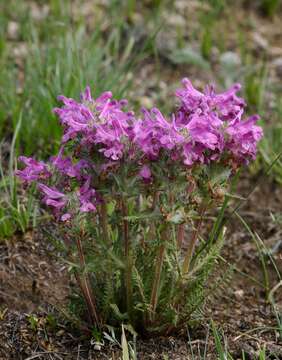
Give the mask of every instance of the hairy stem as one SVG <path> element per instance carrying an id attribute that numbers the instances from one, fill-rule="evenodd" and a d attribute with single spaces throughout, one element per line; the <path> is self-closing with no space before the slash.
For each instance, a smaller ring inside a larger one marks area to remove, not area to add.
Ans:
<path id="1" fill-rule="evenodd" d="M 128 215 L 128 209 L 124 199 L 123 199 L 121 204 L 122 208 L 123 222 L 123 226 L 124 248 L 124 253 L 126 266 L 125 273 L 126 298 L 126 305 L 129 316 L 130 315 L 132 306 L 132 293 L 131 272 L 131 261 L 130 246 L 129 231 L 129 227 L 128 220 L 127 222 L 126 218 Z"/>
<path id="2" fill-rule="evenodd" d="M 156 189 L 153 194 L 153 201 L 151 206 L 151 210 L 153 213 L 158 205 L 159 197 L 159 193 Z M 155 222 L 153 221 L 151 221 L 149 225 L 148 238 L 149 241 L 153 240 L 153 239 L 155 235 Z"/>
<path id="3" fill-rule="evenodd" d="M 158 203 L 159 197 L 159 192 L 156 190 L 155 189 L 153 196 L 153 200 L 152 207 L 151 207 L 153 211 L 154 211 Z"/>
<path id="4" fill-rule="evenodd" d="M 82 277 L 76 269 L 74 273 L 78 285 L 82 293 L 88 309 L 88 314 L 90 322 L 94 325 L 100 327 L 100 321 L 97 313 L 95 300 L 94 295 L 91 290 L 90 280 L 84 275 Z M 71 240 L 65 232 L 62 237 L 64 242 L 67 249 L 67 253 L 70 260 L 74 263 L 76 261 L 71 250 Z M 81 238 L 76 238 L 76 243 L 80 261 L 80 265 L 83 269 L 85 266 L 85 260 L 81 242 Z"/>
<path id="5" fill-rule="evenodd" d="M 185 234 L 185 223 L 178 225 L 177 236 L 177 246 L 178 250 L 180 250 L 184 240 Z M 195 187 L 195 184 L 192 182 L 190 182 L 186 189 L 187 196 L 190 197 L 190 196 L 193 191 Z"/>
<path id="6" fill-rule="evenodd" d="M 200 230 L 202 223 L 205 211 L 206 211 L 206 206 L 207 205 L 203 204 L 200 207 L 200 217 L 196 224 L 195 228 L 192 233 L 192 234 L 185 256 L 182 268 L 182 273 L 183 275 L 188 274 L 191 261 Z"/>
<path id="7" fill-rule="evenodd" d="M 155 274 L 152 287 L 150 304 L 152 313 L 151 312 L 150 320 L 153 321 L 157 305 L 158 294 L 160 285 L 161 275 L 164 259 L 165 254 L 166 242 L 168 234 L 167 233 L 168 229 L 165 229 L 162 234 L 162 243 L 160 246 L 157 257 L 156 261 Z"/>
<path id="8" fill-rule="evenodd" d="M 184 241 L 185 231 L 185 224 L 183 223 L 178 226 L 177 233 L 177 246 L 178 250 L 180 250 L 183 242 Z"/>
<path id="9" fill-rule="evenodd" d="M 89 278 L 87 274 L 82 274 L 81 276 L 77 273 L 76 272 L 76 277 L 78 284 L 80 287 L 84 296 L 84 298 L 86 302 L 89 314 L 90 317 L 92 321 L 96 326 L 100 327 L 100 322 L 99 317 L 97 312 L 97 308 L 95 298 L 92 290 L 91 285 Z M 82 246 L 81 240 L 78 236 L 76 240 L 76 241 L 79 257 L 81 267 L 84 269 L 86 264 Z"/>
<path id="10" fill-rule="evenodd" d="M 103 236 L 105 243 L 106 244 L 110 246 L 110 238 L 108 230 L 108 217 L 106 203 L 103 197 L 102 202 L 100 208 L 100 219 Z"/>

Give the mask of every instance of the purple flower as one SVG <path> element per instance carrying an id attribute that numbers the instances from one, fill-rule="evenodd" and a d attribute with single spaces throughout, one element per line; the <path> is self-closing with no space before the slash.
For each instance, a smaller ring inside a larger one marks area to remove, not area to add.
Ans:
<path id="1" fill-rule="evenodd" d="M 50 161 L 52 165 L 56 167 L 56 168 L 60 173 L 68 176 L 68 177 L 80 179 L 82 174 L 81 174 L 83 169 L 85 169 L 89 168 L 89 163 L 85 160 L 84 159 L 80 160 L 75 164 L 73 164 L 71 158 L 66 156 L 64 159 L 62 155 L 65 148 L 61 147 L 57 156 L 51 157 Z"/>
<path id="2" fill-rule="evenodd" d="M 90 134 L 90 139 L 92 136 L 92 143 L 102 145 L 99 151 L 103 153 L 105 157 L 114 160 L 120 159 L 123 155 L 129 137 L 131 133 L 130 130 L 130 123 L 134 121 L 133 115 L 132 113 L 124 112 L 121 108 L 127 103 L 123 100 L 119 101 L 112 100 L 111 102 L 108 98 L 107 102 L 102 105 L 97 106 L 97 109 L 100 109 L 99 119 L 98 123 L 94 124 L 95 130 L 94 134 Z"/>
<path id="3" fill-rule="evenodd" d="M 67 213 L 66 213 L 61 216 L 61 220 L 64 222 L 70 220 L 71 218 L 71 214 Z"/>
<path id="4" fill-rule="evenodd" d="M 145 181 L 149 181 L 150 180 L 152 176 L 151 171 L 148 165 L 143 165 L 139 173 L 139 174 Z"/>
<path id="5" fill-rule="evenodd" d="M 77 103 L 76 101 L 60 96 L 58 99 L 63 101 L 65 105 L 63 108 L 55 108 L 54 113 L 58 115 L 60 119 L 61 123 L 65 128 L 64 134 L 62 139 L 62 143 L 65 143 L 71 139 L 73 139 L 77 134 L 82 133 L 87 133 L 91 120 L 94 121 L 94 117 L 91 111 L 83 104 Z"/>
<path id="6" fill-rule="evenodd" d="M 255 115 L 250 117 L 246 121 L 241 121 L 237 119 L 230 123 L 226 130 L 226 133 L 228 136 L 226 147 L 234 156 L 234 157 L 247 163 L 249 159 L 255 159 L 257 147 L 257 142 L 262 138 L 263 134 L 262 128 L 254 124 L 259 120 L 259 115 Z"/>
<path id="7" fill-rule="evenodd" d="M 21 157 L 20 159 L 25 165 L 24 170 L 19 170 L 15 173 L 26 182 L 39 181 L 38 188 L 43 196 L 43 202 L 51 207 L 56 217 L 62 221 L 67 221 L 80 212 L 93 212 L 102 200 L 98 187 L 112 186 L 112 176 L 126 170 L 128 175 L 133 173 L 137 163 L 137 171 L 141 184 L 162 180 L 158 176 L 158 172 L 152 176 L 150 160 L 155 163 L 154 170 L 159 162 L 160 168 L 166 166 L 170 169 L 172 164 L 181 167 L 185 166 L 192 169 L 188 171 L 193 173 L 193 167 L 199 164 L 208 164 L 212 162 L 220 162 L 236 166 L 255 158 L 258 142 L 263 134 L 261 129 L 256 123 L 259 117 L 255 116 L 243 120 L 245 101 L 236 95 L 241 86 L 237 83 L 223 93 L 216 93 L 213 86 L 208 86 L 203 93 L 194 88 L 188 79 L 183 79 L 183 88 L 176 90 L 176 96 L 181 101 L 174 114 L 165 117 L 156 107 L 150 110 L 143 109 L 141 118 L 136 119 L 134 113 L 123 109 L 127 104 L 126 100 L 113 100 L 111 92 L 104 92 L 97 99 L 93 98 L 89 87 L 82 93 L 80 102 L 61 95 L 58 99 L 63 102 L 63 106 L 54 110 L 58 116 L 64 129 L 60 150 L 56 156 L 50 158 L 48 166 L 31 158 Z M 93 189 L 94 178 L 98 189 Z M 52 187 L 46 185 L 47 178 Z M 72 208 L 78 204 L 77 209 Z"/>
<path id="8" fill-rule="evenodd" d="M 197 144 L 193 144 L 190 142 L 191 143 L 186 143 L 183 147 L 184 164 L 188 166 L 192 166 L 195 163 L 204 163 L 205 159 L 204 154 L 205 147 L 203 145 Z"/>
<path id="9" fill-rule="evenodd" d="M 91 91 L 90 86 L 86 86 L 86 88 L 84 92 L 82 92 L 80 97 L 82 102 L 92 102 L 93 100 L 92 96 L 91 95 Z"/>
<path id="10" fill-rule="evenodd" d="M 96 211 L 96 206 L 94 205 L 93 201 L 95 201 L 96 194 L 95 190 L 90 188 L 90 182 L 91 180 L 89 176 L 88 178 L 81 188 L 79 190 L 80 209 L 81 212 L 87 212 Z"/>
<path id="11" fill-rule="evenodd" d="M 221 118 L 226 121 L 231 121 L 236 118 L 240 114 L 242 114 L 246 105 L 245 101 L 241 98 L 235 94 L 242 89 L 240 84 L 235 84 L 226 91 L 220 94 L 215 94 L 214 90 L 211 91 L 210 95 L 213 102 L 213 106 L 216 107 Z"/>
<path id="12" fill-rule="evenodd" d="M 51 175 L 52 174 L 48 171 L 47 166 L 44 162 L 40 161 L 39 162 L 33 159 L 34 158 L 29 158 L 24 156 L 20 156 L 18 160 L 22 162 L 26 165 L 25 169 L 21 170 L 16 170 L 15 175 L 19 177 L 24 181 L 28 183 L 30 183 L 34 181 L 48 179 Z"/>
<path id="13" fill-rule="evenodd" d="M 94 137 L 93 142 L 102 146 L 99 151 L 103 153 L 105 157 L 113 160 L 117 160 L 121 158 L 123 154 L 125 143 L 124 139 L 127 137 L 126 129 L 126 125 L 124 126 L 120 120 L 121 119 L 115 118 L 117 119 L 111 119 L 106 123 L 96 126 L 96 132 Z"/>
<path id="14" fill-rule="evenodd" d="M 43 199 L 42 200 L 46 205 L 51 206 L 58 210 L 62 209 L 66 204 L 67 203 L 67 199 L 65 195 L 57 190 L 58 189 L 51 188 L 45 185 L 46 184 L 39 183 L 38 186 L 39 191 L 44 195 Z"/>
<path id="15" fill-rule="evenodd" d="M 241 88 L 241 84 L 235 84 L 225 92 L 216 94 L 213 86 L 207 86 L 203 94 L 195 89 L 189 79 L 185 78 L 182 81 L 184 88 L 176 90 L 176 96 L 180 99 L 181 103 L 179 111 L 183 115 L 178 117 L 178 121 L 182 121 L 184 123 L 189 120 L 189 116 L 195 112 L 211 113 L 222 121 L 231 121 L 242 111 L 245 105 L 245 101 L 237 96 L 236 94 Z"/>
<path id="16" fill-rule="evenodd" d="M 194 113 L 196 114 L 191 115 L 189 123 L 178 130 L 182 132 L 180 133 L 186 134 L 185 140 L 182 145 L 184 160 L 184 164 L 190 166 L 196 162 L 203 163 L 207 163 L 213 159 L 215 153 L 217 154 L 223 151 L 224 145 L 224 138 L 223 136 L 221 122 L 214 120 L 212 114 L 209 115 L 200 113 L 200 114 Z"/>
<path id="17" fill-rule="evenodd" d="M 182 81 L 184 88 L 176 90 L 175 95 L 181 100 L 181 104 L 183 107 L 183 109 L 191 113 L 191 112 L 196 110 L 200 107 L 203 102 L 204 104 L 205 95 L 199 91 L 194 88 L 192 84 L 188 78 L 184 78 Z"/>
<path id="18" fill-rule="evenodd" d="M 125 112 L 121 109 L 127 104 L 127 100 L 113 100 L 111 92 L 106 92 L 96 99 L 92 98 L 89 86 L 81 95 L 82 104 L 61 95 L 58 99 L 64 103 L 64 107 L 54 109 L 54 111 L 59 117 L 61 122 L 64 127 L 64 134 L 61 143 L 65 143 L 75 138 L 79 135 L 82 136 L 81 144 L 87 147 L 94 145 L 100 145 L 99 150 L 104 156 L 113 160 L 117 160 L 121 158 L 125 149 L 126 138 L 130 137 L 130 124 L 133 120 L 133 112 Z"/>
<path id="19" fill-rule="evenodd" d="M 175 126 L 174 121 L 168 121 L 157 108 L 154 108 L 150 111 L 143 109 L 143 118 L 135 122 L 133 132 L 134 130 L 134 136 L 133 141 L 142 151 L 145 154 L 150 158 L 156 159 L 159 155 L 160 150 L 162 149 L 170 151 L 175 148 L 177 144 L 182 142 L 184 138 L 177 130 Z"/>
<path id="20" fill-rule="evenodd" d="M 184 163 L 190 166 L 195 162 L 206 163 L 220 160 L 220 154 L 227 152 L 231 152 L 234 157 L 242 159 L 243 155 L 249 158 L 255 158 L 257 143 L 262 136 L 262 129 L 254 124 L 257 119 L 256 117 L 246 121 L 242 120 L 245 104 L 244 100 L 238 97 L 237 93 L 241 88 L 240 84 L 235 84 L 224 93 L 216 94 L 213 86 L 206 87 L 204 94 L 194 88 L 188 79 L 183 79 L 184 88 L 176 90 L 176 95 L 181 101 L 180 106 L 175 115 L 175 123 L 177 128 L 180 133 L 186 135 L 183 144 L 183 149 Z"/>
<path id="21" fill-rule="evenodd" d="M 188 136 L 192 141 L 194 143 L 198 143 L 202 145 L 206 148 L 213 150 L 216 148 L 220 148 L 221 146 L 220 142 L 221 142 L 220 132 L 214 124 L 212 117 L 203 114 L 199 115 L 196 112 L 191 118 L 188 124 L 184 127 L 188 132 Z"/>

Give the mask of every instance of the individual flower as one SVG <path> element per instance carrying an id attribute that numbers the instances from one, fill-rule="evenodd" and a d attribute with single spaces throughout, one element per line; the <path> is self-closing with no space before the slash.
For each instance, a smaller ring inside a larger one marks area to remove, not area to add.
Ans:
<path id="1" fill-rule="evenodd" d="M 237 96 L 237 92 L 241 91 L 241 85 L 237 83 L 232 85 L 228 90 L 222 93 L 216 94 L 212 86 L 208 92 L 211 99 L 212 106 L 216 108 L 219 115 L 221 119 L 227 121 L 231 121 L 235 119 L 239 114 L 242 114 L 246 105 L 245 100 Z"/>
<path id="2" fill-rule="evenodd" d="M 149 181 L 150 181 L 150 180 L 152 176 L 151 170 L 150 169 L 148 165 L 143 165 L 139 173 L 139 175 L 144 179 L 142 180 Z"/>
<path id="3" fill-rule="evenodd" d="M 89 103 L 93 102 L 93 99 L 91 95 L 91 90 L 89 84 L 87 87 L 86 85 L 85 91 L 81 93 L 80 98 L 82 103 L 83 102 L 91 102 Z"/>
<path id="4" fill-rule="evenodd" d="M 88 168 L 90 167 L 89 162 L 83 159 L 80 160 L 75 164 L 74 165 L 70 157 L 63 157 L 63 155 L 64 147 L 61 147 L 57 156 L 55 156 L 51 157 L 50 162 L 60 173 L 66 175 L 71 178 L 74 178 L 81 179 L 83 170 Z"/>
<path id="5" fill-rule="evenodd" d="M 54 188 L 49 187 L 42 183 L 38 183 L 38 189 L 41 193 L 43 195 L 42 202 L 51 207 L 53 210 L 54 215 L 59 219 L 64 222 L 70 219 L 71 218 L 71 214 L 67 212 L 62 214 L 63 210 L 66 210 L 66 208 L 68 204 L 68 200 L 67 196 L 63 193 Z"/>
<path id="6" fill-rule="evenodd" d="M 15 175 L 21 178 L 24 182 L 29 183 L 34 182 L 32 181 L 43 180 L 48 178 L 52 175 L 51 174 L 47 167 L 45 163 L 41 161 L 37 161 L 32 158 L 29 158 L 24 156 L 20 156 L 18 160 L 22 162 L 27 166 L 22 170 L 16 170 Z"/>
<path id="7" fill-rule="evenodd" d="M 51 188 L 42 183 L 39 183 L 38 186 L 39 191 L 43 194 L 43 198 L 42 200 L 45 204 L 54 208 L 57 210 L 62 210 L 60 209 L 64 208 L 67 203 L 67 198 L 65 194 L 61 192 L 54 188 Z"/>
<path id="8" fill-rule="evenodd" d="M 62 138 L 62 143 L 65 143 L 74 138 L 79 134 L 83 133 L 87 133 L 89 126 L 91 120 L 94 121 L 94 116 L 88 107 L 82 103 L 79 103 L 74 100 L 61 95 L 58 98 L 58 100 L 63 102 L 64 106 L 61 108 L 56 108 L 53 110 L 56 115 L 58 115 L 61 123 L 64 127 L 64 134 Z"/>
<path id="9" fill-rule="evenodd" d="M 188 139 L 191 139 L 192 143 L 199 144 L 208 149 L 214 150 L 222 147 L 221 141 L 222 141 L 220 134 L 220 130 L 218 128 L 218 123 L 214 124 L 212 116 L 208 116 L 204 114 L 199 114 L 195 113 L 190 119 L 189 123 L 183 128 L 187 130 L 188 135 Z"/>
<path id="10" fill-rule="evenodd" d="M 88 178 L 80 188 L 79 191 L 79 195 L 78 195 L 80 203 L 80 211 L 83 212 L 89 212 L 96 211 L 96 207 L 94 203 L 96 198 L 96 191 L 90 187 L 91 179 L 89 176 Z"/>
<path id="11" fill-rule="evenodd" d="M 188 166 L 192 166 L 195 163 L 203 163 L 205 162 L 205 158 L 204 154 L 205 148 L 203 145 L 197 144 L 192 144 L 190 141 L 183 146 L 183 150 L 184 164 Z"/>
<path id="12" fill-rule="evenodd" d="M 71 217 L 72 217 L 70 213 L 66 213 L 62 215 L 61 218 L 62 221 L 65 222 L 71 219 Z"/>
<path id="13" fill-rule="evenodd" d="M 117 160 L 121 158 L 123 154 L 125 147 L 125 139 L 127 135 L 126 129 L 127 125 L 123 123 L 121 119 L 117 118 L 113 118 L 102 124 L 96 126 L 96 132 L 94 136 L 93 142 L 102 146 L 98 151 L 103 153 L 105 157 L 113 160 Z"/>
<path id="14" fill-rule="evenodd" d="M 92 137 L 93 143 L 101 146 L 99 151 L 103 153 L 105 157 L 114 160 L 120 159 L 123 155 L 130 135 L 131 123 L 134 122 L 134 117 L 132 112 L 125 112 L 121 109 L 127 104 L 126 100 L 117 101 L 108 99 L 103 105 L 101 104 L 96 107 L 100 112 L 98 116 L 99 120 L 95 125 L 94 123 L 95 132 L 89 136 Z"/>
<path id="15" fill-rule="evenodd" d="M 259 115 L 254 115 L 243 121 L 238 120 L 240 119 L 236 119 L 232 122 L 229 125 L 226 129 L 226 133 L 228 136 L 226 147 L 232 153 L 234 157 L 243 162 L 247 163 L 251 159 L 255 159 L 257 149 L 257 145 L 258 141 L 262 138 L 263 134 L 262 128 L 255 123 L 259 120 Z"/>

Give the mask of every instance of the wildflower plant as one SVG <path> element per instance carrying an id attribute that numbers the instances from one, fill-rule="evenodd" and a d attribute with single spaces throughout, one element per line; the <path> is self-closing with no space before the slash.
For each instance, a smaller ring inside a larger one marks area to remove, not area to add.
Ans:
<path id="1" fill-rule="evenodd" d="M 54 109 L 63 128 L 60 152 L 46 163 L 22 156 L 19 160 L 26 166 L 16 174 L 27 184 L 35 182 L 42 202 L 51 210 L 66 248 L 66 255 L 73 266 L 75 275 L 87 308 L 89 326 L 100 328 L 106 324 L 115 325 L 128 322 L 138 331 L 150 333 L 171 333 L 193 318 L 205 299 L 206 283 L 219 252 L 223 234 L 204 240 L 201 230 L 208 212 L 222 205 L 232 178 L 239 168 L 255 158 L 257 144 L 262 136 L 262 129 L 256 125 L 258 115 L 243 119 L 246 104 L 237 94 L 241 86 L 236 84 L 225 92 L 217 94 L 211 85 L 202 93 L 196 90 L 188 79 L 182 79 L 183 87 L 176 91 L 177 104 L 175 112 L 169 117 L 164 116 L 158 108 L 144 109 L 138 115 L 129 110 L 127 100 L 113 100 L 111 92 L 106 92 L 94 100 L 91 95 L 89 86 L 82 94 L 80 102 L 61 96 L 62 107 Z"/>

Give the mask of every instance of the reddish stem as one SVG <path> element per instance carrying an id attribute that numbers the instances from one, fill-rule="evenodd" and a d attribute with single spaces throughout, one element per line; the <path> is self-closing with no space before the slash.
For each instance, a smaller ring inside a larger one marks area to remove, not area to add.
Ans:
<path id="1" fill-rule="evenodd" d="M 198 220 L 195 228 L 192 233 L 191 239 L 188 245 L 188 247 L 185 256 L 182 269 L 182 274 L 184 275 L 188 273 L 191 261 L 195 247 L 198 237 L 202 223 L 205 211 L 206 211 L 206 205 L 202 204 L 200 208 L 200 216 L 199 220 Z"/>
<path id="2" fill-rule="evenodd" d="M 178 250 L 180 250 L 183 242 L 184 241 L 185 231 L 185 224 L 181 224 L 178 226 L 177 237 L 177 246 Z"/>
<path id="3" fill-rule="evenodd" d="M 100 322 L 99 317 L 97 312 L 97 308 L 95 298 L 91 287 L 90 280 L 87 274 L 82 274 L 80 277 L 76 272 L 76 278 L 84 296 L 87 306 L 90 317 L 93 323 L 100 327 Z M 76 241 L 80 262 L 82 269 L 84 269 L 86 264 L 82 246 L 81 241 L 79 237 L 77 237 Z"/>
<path id="4" fill-rule="evenodd" d="M 152 321 L 154 319 L 155 311 L 156 311 L 158 295 L 161 277 L 161 275 L 164 259 L 165 253 L 165 249 L 167 237 L 167 229 L 163 230 L 162 243 L 159 249 L 158 255 L 156 260 L 156 264 L 155 273 L 153 284 L 151 295 L 151 299 L 150 301 L 152 314 L 150 317 Z"/>

